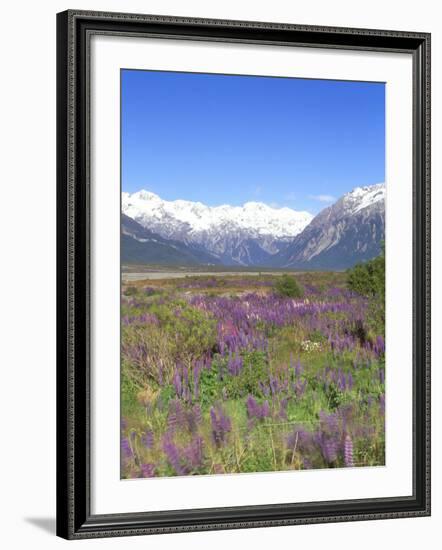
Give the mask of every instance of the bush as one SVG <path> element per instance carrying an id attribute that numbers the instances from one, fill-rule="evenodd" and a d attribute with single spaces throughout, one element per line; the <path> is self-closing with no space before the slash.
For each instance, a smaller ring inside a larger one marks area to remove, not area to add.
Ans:
<path id="1" fill-rule="evenodd" d="M 216 356 L 209 369 L 203 368 L 199 377 L 200 391 L 199 402 L 204 407 L 211 405 L 218 399 L 222 399 L 224 395 L 231 399 L 237 399 L 242 398 L 250 394 L 259 398 L 264 396 L 260 383 L 267 383 L 269 374 L 269 364 L 265 353 L 260 351 L 244 351 L 241 355 L 242 363 L 242 367 L 237 375 L 232 375 L 228 373 L 228 358 L 219 356 Z"/>
<path id="2" fill-rule="evenodd" d="M 303 290 L 296 280 L 295 277 L 287 274 L 284 274 L 278 278 L 275 284 L 275 289 L 276 293 L 280 296 L 294 298 L 301 298 L 304 294 Z"/>
<path id="3" fill-rule="evenodd" d="M 151 305 L 149 312 L 153 314 L 159 319 L 161 332 L 165 335 L 165 339 L 172 343 L 173 350 L 173 355 L 177 361 L 186 362 L 186 360 L 198 359 L 215 346 L 216 342 L 216 321 L 204 313 L 181 300 L 175 300 L 169 303 L 162 303 L 158 302 Z"/>
<path id="4" fill-rule="evenodd" d="M 128 286 L 124 291 L 124 295 L 127 296 L 133 296 L 137 294 L 138 294 L 138 288 L 133 286 Z"/>
<path id="5" fill-rule="evenodd" d="M 347 285 L 349 289 L 361 295 L 369 297 L 376 296 L 383 300 L 385 296 L 385 250 L 383 245 L 381 254 L 377 257 L 364 263 L 359 263 L 347 271 Z"/>
<path id="6" fill-rule="evenodd" d="M 235 376 L 229 376 L 224 379 L 224 386 L 229 397 L 234 399 L 246 396 L 249 394 L 259 397 L 263 397 L 260 382 L 267 382 L 269 374 L 269 366 L 267 357 L 265 352 L 257 351 L 251 351 L 242 353 L 243 365 L 239 375 Z"/>
<path id="7" fill-rule="evenodd" d="M 216 400 L 221 397 L 222 385 L 219 374 L 219 367 L 218 363 L 214 361 L 210 368 L 203 368 L 200 373 L 199 384 L 199 402 L 203 408 L 206 408 L 213 405 Z"/>
<path id="8" fill-rule="evenodd" d="M 347 285 L 349 289 L 361 295 L 369 298 L 370 302 L 367 320 L 368 327 L 378 334 L 383 334 L 385 329 L 385 248 L 382 244 L 382 250 L 379 256 L 367 262 L 358 264 L 347 271 Z"/>

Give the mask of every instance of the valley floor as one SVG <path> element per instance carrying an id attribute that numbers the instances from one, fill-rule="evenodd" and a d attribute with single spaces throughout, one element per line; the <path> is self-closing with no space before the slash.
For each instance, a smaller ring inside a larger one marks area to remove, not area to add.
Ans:
<path id="1" fill-rule="evenodd" d="M 288 272 L 282 270 L 280 271 L 246 271 L 242 270 L 232 271 L 189 271 L 188 269 L 184 269 L 180 271 L 126 271 L 122 273 L 122 280 L 126 283 L 132 281 L 178 279 L 192 277 L 229 277 L 242 276 L 246 275 L 252 277 L 260 276 L 263 274 L 277 276 Z"/>

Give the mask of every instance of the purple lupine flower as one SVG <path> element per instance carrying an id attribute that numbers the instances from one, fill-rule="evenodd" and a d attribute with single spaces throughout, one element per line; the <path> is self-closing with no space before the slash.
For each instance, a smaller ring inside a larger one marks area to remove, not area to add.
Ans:
<path id="1" fill-rule="evenodd" d="M 297 381 L 296 383 L 292 384 L 292 389 L 297 397 L 301 399 L 304 394 L 306 389 L 307 384 L 307 380 L 303 380 L 305 381 Z"/>
<path id="2" fill-rule="evenodd" d="M 380 409 L 382 415 L 385 415 L 385 394 L 381 394 L 379 399 Z"/>
<path id="3" fill-rule="evenodd" d="M 199 405 L 195 405 L 192 409 L 185 411 L 185 419 L 187 426 L 188 431 L 193 434 L 197 432 L 198 428 L 198 425 L 201 421 L 201 411 Z"/>
<path id="4" fill-rule="evenodd" d="M 353 452 L 353 443 L 351 438 L 348 434 L 345 436 L 344 445 L 344 462 L 346 467 L 354 467 Z"/>
<path id="5" fill-rule="evenodd" d="M 243 360 L 241 356 L 237 354 L 233 355 L 233 357 L 231 353 L 229 356 L 228 363 L 228 369 L 229 373 L 233 376 L 236 376 L 240 374 L 243 364 Z"/>
<path id="6" fill-rule="evenodd" d="M 152 287 L 145 287 L 144 286 L 143 291 L 147 296 L 150 296 L 156 293 L 156 289 Z"/>
<path id="7" fill-rule="evenodd" d="M 288 400 L 287 398 L 283 398 L 280 402 L 279 417 L 284 420 L 287 420 L 287 414 Z"/>
<path id="8" fill-rule="evenodd" d="M 177 397 L 181 397 L 182 395 L 182 387 L 181 378 L 180 374 L 176 368 L 174 373 L 173 380 L 173 385 L 174 385 Z"/>
<path id="9" fill-rule="evenodd" d="M 270 390 L 268 386 L 261 381 L 259 381 L 258 386 L 263 395 L 268 396 L 269 396 L 270 392 Z"/>
<path id="10" fill-rule="evenodd" d="M 338 374 L 337 385 L 340 391 L 344 392 L 346 389 L 347 384 L 346 383 L 346 379 L 345 375 L 339 367 Z"/>
<path id="11" fill-rule="evenodd" d="M 204 457 L 203 448 L 204 442 L 202 437 L 198 436 L 191 440 L 191 442 L 184 450 L 184 454 L 186 458 L 189 465 L 194 469 L 201 467 L 203 463 Z"/>
<path id="12" fill-rule="evenodd" d="M 183 397 L 187 398 L 188 400 L 189 396 L 188 394 L 189 392 L 189 372 L 187 367 L 183 366 L 182 369 L 183 389 Z"/>
<path id="13" fill-rule="evenodd" d="M 319 432 L 316 436 L 315 439 L 321 450 L 324 460 L 329 464 L 333 463 L 337 460 L 337 456 L 339 444 L 334 435 L 328 435 L 323 432 Z"/>
<path id="14" fill-rule="evenodd" d="M 376 354 L 379 355 L 379 356 L 384 354 L 385 352 L 385 343 L 384 338 L 380 335 L 379 334 L 376 338 L 375 349 Z"/>
<path id="15" fill-rule="evenodd" d="M 341 431 L 338 413 L 327 414 L 322 411 L 319 413 L 320 421 L 320 426 L 314 437 L 316 443 L 320 449 L 324 460 L 329 464 L 333 464 L 337 460 L 341 437 Z"/>
<path id="16" fill-rule="evenodd" d="M 299 426 L 295 426 L 294 430 L 291 432 L 287 438 L 287 447 L 293 451 L 298 450 L 301 455 L 311 455 L 315 446 L 314 435 Z"/>
<path id="17" fill-rule="evenodd" d="M 194 399 L 197 400 L 199 399 L 199 381 L 203 363 L 201 361 L 197 361 L 194 366 L 193 371 L 193 387 Z"/>
<path id="18" fill-rule="evenodd" d="M 150 478 L 155 477 L 155 464 L 147 463 L 140 465 L 141 476 L 145 478 Z"/>
<path id="19" fill-rule="evenodd" d="M 249 417 L 254 417 L 258 416 L 259 412 L 259 405 L 253 396 L 249 395 L 246 401 L 247 413 Z"/>
<path id="20" fill-rule="evenodd" d="M 122 438 L 121 441 L 121 449 L 123 457 L 128 458 L 133 458 L 133 455 L 132 448 L 127 438 Z"/>
<path id="21" fill-rule="evenodd" d="M 350 425 L 353 418 L 354 412 L 354 406 L 351 404 L 345 404 L 347 405 L 342 405 L 339 409 L 338 414 L 340 418 L 341 422 L 341 429 L 342 433 L 347 431 L 347 427 Z"/>
<path id="22" fill-rule="evenodd" d="M 297 444 L 299 436 L 298 431 L 296 428 L 292 433 L 291 432 L 287 438 L 287 444 L 288 448 L 293 449 Z"/>
<path id="23" fill-rule="evenodd" d="M 277 378 L 271 375 L 269 377 L 269 384 L 271 392 L 273 396 L 278 394 L 279 386 L 279 384 Z"/>
<path id="24" fill-rule="evenodd" d="M 166 434 L 163 438 L 162 447 L 165 454 L 167 458 L 169 463 L 178 475 L 186 475 L 188 472 L 187 468 L 182 464 L 182 462 L 179 448 L 177 446 L 173 441 L 170 434 Z"/>
<path id="25" fill-rule="evenodd" d="M 379 381 L 381 385 L 384 385 L 385 381 L 385 370 L 382 368 L 380 368 L 378 372 L 379 377 Z"/>
<path id="26" fill-rule="evenodd" d="M 266 400 L 261 406 L 260 417 L 262 418 L 269 417 L 270 415 L 270 409 L 268 401 Z"/>
<path id="27" fill-rule="evenodd" d="M 270 408 L 269 404 L 267 400 L 263 403 L 259 404 L 253 396 L 249 395 L 246 401 L 247 414 L 251 423 L 252 427 L 255 420 L 262 420 L 265 418 L 270 416 Z"/>
<path id="28" fill-rule="evenodd" d="M 122 317 L 122 324 L 126 326 L 136 324 L 147 324 L 158 325 L 159 321 L 156 316 L 148 313 L 144 313 L 140 315 L 130 316 L 126 315 Z"/>
<path id="29" fill-rule="evenodd" d="M 174 398 L 169 404 L 169 410 L 167 422 L 169 430 L 174 431 L 179 428 L 182 427 L 185 422 L 185 416 L 183 406 L 180 400 Z"/>
<path id="30" fill-rule="evenodd" d="M 328 415 L 322 411 L 319 414 L 321 422 L 321 427 L 329 434 L 335 434 L 339 432 L 339 422 L 338 415 L 334 413 Z"/>
<path id="31" fill-rule="evenodd" d="M 163 372 L 164 370 L 163 366 L 163 362 L 160 358 L 158 366 L 158 382 L 161 388 L 163 386 L 164 380 L 164 376 Z"/>
<path id="32" fill-rule="evenodd" d="M 225 473 L 224 465 L 217 463 L 213 465 L 213 470 L 215 474 L 221 474 Z"/>
<path id="33" fill-rule="evenodd" d="M 142 444 L 147 448 L 150 449 L 153 447 L 154 439 L 154 435 L 152 430 L 148 429 L 142 436 L 141 439 Z"/>
<path id="34" fill-rule="evenodd" d="M 215 445 L 219 447 L 226 443 L 227 436 L 231 429 L 231 421 L 229 417 L 225 414 L 219 406 L 216 411 L 214 407 L 210 408 L 210 413 L 212 429 L 212 439 Z"/>
<path id="35" fill-rule="evenodd" d="M 199 404 L 195 404 L 192 409 L 194 414 L 195 422 L 198 424 L 200 424 L 202 420 L 202 415 L 201 408 Z"/>

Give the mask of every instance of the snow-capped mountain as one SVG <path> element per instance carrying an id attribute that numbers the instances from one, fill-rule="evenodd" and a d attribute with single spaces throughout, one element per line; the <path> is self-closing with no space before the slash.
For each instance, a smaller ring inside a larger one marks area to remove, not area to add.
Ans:
<path id="1" fill-rule="evenodd" d="M 342 205 L 346 215 L 354 215 L 365 208 L 370 207 L 379 202 L 383 203 L 385 200 L 385 183 L 379 183 L 371 186 L 357 187 L 342 197 Z M 336 205 L 340 202 L 339 200 Z"/>
<path id="2" fill-rule="evenodd" d="M 123 217 L 122 257 L 129 261 L 152 263 L 212 264 L 286 267 L 304 269 L 343 269 L 378 255 L 385 236 L 385 184 L 378 184 L 373 186 L 357 187 L 314 217 L 307 212 L 298 212 L 288 208 L 274 208 L 259 202 L 249 202 L 240 207 L 226 205 L 210 207 L 198 202 L 184 201 L 164 201 L 156 194 L 146 191 L 142 191 L 132 194 L 123 193 L 122 201 Z"/>
<path id="3" fill-rule="evenodd" d="M 156 233 L 164 238 L 183 242 L 187 245 L 195 246 L 205 250 L 227 265 L 267 265 L 271 257 L 275 255 L 307 226 L 313 217 L 310 213 L 296 211 L 289 208 L 273 208 L 261 202 L 248 202 L 241 206 L 224 205 L 212 207 L 201 203 L 181 200 L 170 201 L 162 200 L 157 194 L 143 190 L 132 194 L 122 193 L 122 209 L 124 214 L 133 219 L 145 228 Z"/>
<path id="4" fill-rule="evenodd" d="M 176 265 L 213 265 L 220 264 L 219 260 L 207 252 L 196 247 L 189 246 L 182 242 L 164 238 L 157 234 L 143 227 L 134 220 L 122 213 L 121 220 L 121 263 Z"/>
<path id="5" fill-rule="evenodd" d="M 337 202 L 321 211 L 299 235 L 273 258 L 274 264 L 282 267 L 324 269 L 343 269 L 352 266 L 359 261 L 364 261 L 379 255 L 381 248 L 381 243 L 385 238 L 385 184 L 377 184 L 372 186 L 359 187 L 340 198 Z"/>

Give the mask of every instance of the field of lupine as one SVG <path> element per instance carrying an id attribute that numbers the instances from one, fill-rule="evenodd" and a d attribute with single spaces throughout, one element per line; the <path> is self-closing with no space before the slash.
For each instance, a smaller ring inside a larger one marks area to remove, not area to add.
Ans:
<path id="1" fill-rule="evenodd" d="M 347 289 L 345 273 L 300 273 L 295 276 L 304 294 L 296 299 L 277 292 L 278 275 L 192 276 L 184 278 L 143 281 L 122 285 L 122 381 L 121 478 L 234 473 L 384 465 L 384 414 L 385 409 L 384 376 L 385 371 L 383 330 L 370 321 L 373 311 L 371 300 Z"/>

